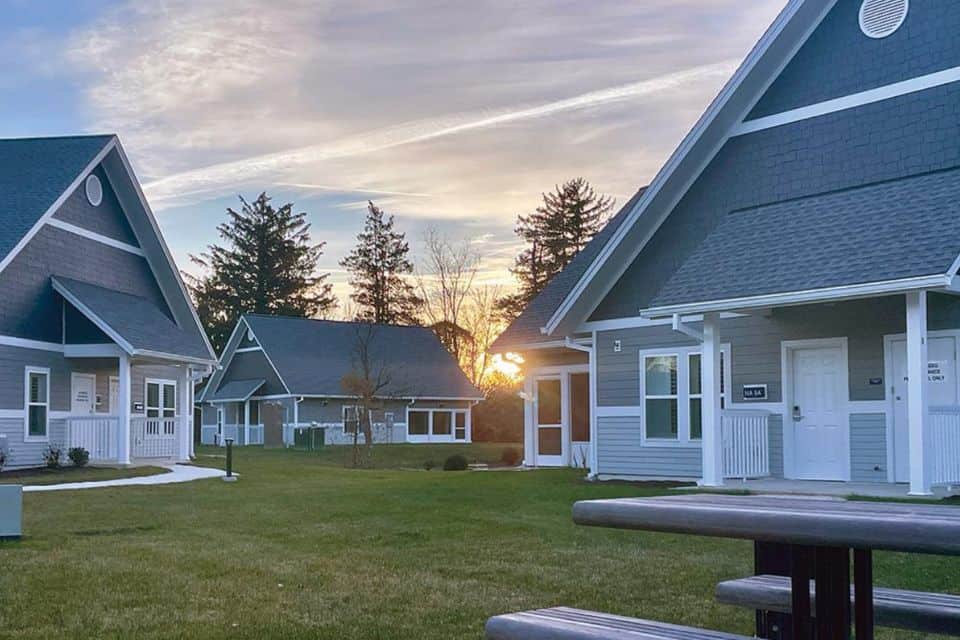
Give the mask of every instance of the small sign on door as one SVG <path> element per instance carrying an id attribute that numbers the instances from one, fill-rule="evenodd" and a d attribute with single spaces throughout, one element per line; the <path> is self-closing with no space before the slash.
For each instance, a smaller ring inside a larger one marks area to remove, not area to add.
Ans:
<path id="1" fill-rule="evenodd" d="M 928 382 L 938 383 L 942 383 L 946 381 L 947 362 L 943 361 L 929 361 L 928 363 L 927 372 Z"/>
<path id="2" fill-rule="evenodd" d="M 742 389 L 742 395 L 744 400 L 767 400 L 767 384 L 750 384 L 748 385 L 744 385 Z"/>

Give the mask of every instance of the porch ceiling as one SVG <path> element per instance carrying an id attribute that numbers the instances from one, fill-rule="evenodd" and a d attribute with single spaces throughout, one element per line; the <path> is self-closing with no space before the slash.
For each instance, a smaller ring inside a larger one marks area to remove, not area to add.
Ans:
<path id="1" fill-rule="evenodd" d="M 212 363 L 200 332 L 184 331 L 162 310 L 149 300 L 76 280 L 56 276 L 51 278 L 54 289 L 64 297 L 68 302 L 130 355 Z"/>
<path id="2" fill-rule="evenodd" d="M 960 252 L 960 168 L 733 212 L 726 216 L 673 275 L 650 304 L 650 311 L 701 303 L 741 300 L 797 292 L 812 292 L 843 287 L 866 287 L 873 283 L 889 283 L 931 276 L 946 278 Z"/>

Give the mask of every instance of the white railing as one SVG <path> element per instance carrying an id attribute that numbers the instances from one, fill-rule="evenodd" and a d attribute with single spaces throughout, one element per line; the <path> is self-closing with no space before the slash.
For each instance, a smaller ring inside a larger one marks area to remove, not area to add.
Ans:
<path id="1" fill-rule="evenodd" d="M 748 410 L 725 410 L 722 415 L 722 436 L 724 477 L 745 479 L 769 476 L 769 413 L 764 411 Z"/>
<path id="2" fill-rule="evenodd" d="M 952 484 L 960 484 L 960 407 L 954 406 L 937 406 L 930 407 L 928 445 L 931 484 L 935 485 Z"/>
<path id="3" fill-rule="evenodd" d="M 240 444 L 240 438 L 239 438 L 242 428 L 237 425 L 222 425 L 222 435 L 219 443 L 221 446 L 225 446 L 228 439 L 232 439 L 234 444 Z"/>
<path id="4" fill-rule="evenodd" d="M 261 425 L 251 425 L 249 428 L 249 441 L 244 444 L 250 445 L 262 445 L 264 436 L 264 427 Z"/>
<path id="5" fill-rule="evenodd" d="M 171 458 L 177 456 L 177 424 L 180 418 L 133 417 L 131 421 L 131 453 L 133 458 Z"/>
<path id="6" fill-rule="evenodd" d="M 79 417 L 68 417 L 67 422 L 66 445 L 67 449 L 81 447 L 87 450 L 92 461 L 116 461 L 118 454 L 118 432 L 119 418 L 115 416 L 103 416 L 91 415 Z"/>

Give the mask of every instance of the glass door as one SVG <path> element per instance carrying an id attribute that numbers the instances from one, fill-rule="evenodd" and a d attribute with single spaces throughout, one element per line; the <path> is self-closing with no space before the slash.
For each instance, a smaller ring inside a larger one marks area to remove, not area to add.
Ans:
<path id="1" fill-rule="evenodd" d="M 566 443 L 568 439 L 564 433 L 562 381 L 560 376 L 555 377 L 541 378 L 536 381 L 536 442 L 537 464 L 541 466 L 565 466 L 566 454 Z"/>

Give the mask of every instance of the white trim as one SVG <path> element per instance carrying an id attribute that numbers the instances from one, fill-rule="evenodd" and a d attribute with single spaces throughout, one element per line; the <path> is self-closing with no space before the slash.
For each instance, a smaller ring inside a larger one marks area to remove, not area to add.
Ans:
<path id="1" fill-rule="evenodd" d="M 292 395 L 289 387 L 280 374 L 278 369 L 271 359 L 267 350 L 263 348 L 263 344 L 256 335 L 252 328 L 247 321 L 245 317 L 241 317 L 239 322 L 243 322 L 247 328 L 248 335 L 253 335 L 254 339 L 261 347 L 263 354 L 286 391 Z M 300 394 L 296 394 L 300 397 L 307 397 Z M 233 356 L 232 354 L 230 360 L 232 363 Z M 233 352 L 236 353 L 236 348 Z"/>
<path id="2" fill-rule="evenodd" d="M 86 178 L 89 173 L 96 167 L 117 144 L 117 139 L 114 135 L 75 178 L 70 184 L 50 206 L 13 248 L 0 262 L 0 273 L 8 266 L 52 217 L 55 213 Z"/>
<path id="3" fill-rule="evenodd" d="M 51 280 L 54 289 L 81 312 L 102 331 L 121 347 L 127 353 L 131 355 L 134 353 L 133 347 L 108 324 L 100 318 L 88 307 L 82 302 L 67 288 L 59 283 L 55 275 Z"/>
<path id="4" fill-rule="evenodd" d="M 0 345 L 21 348 L 48 351 L 64 353 L 64 345 L 59 343 L 53 343 L 28 339 L 4 335 L 0 335 Z"/>
<path id="5" fill-rule="evenodd" d="M 644 214 L 682 163 L 719 116 L 771 47 L 805 4 L 805 0 L 792 0 L 783 10 L 747 56 L 744 61 L 672 155 L 631 211 L 551 316 L 541 331 L 551 335 L 573 305 L 633 227 L 639 217 Z M 635 245 L 630 257 L 610 280 L 607 291 L 620 279 L 642 250 L 728 140 L 731 134 L 728 130 L 705 152 L 702 162 L 698 163 L 676 194 L 662 206 L 660 215 L 650 231 Z M 758 90 L 736 121 L 743 122 L 770 86 L 817 28 L 835 4 L 836 0 L 825 1 L 822 10 L 798 39 L 787 55 L 776 65 L 776 69 Z"/>
<path id="6" fill-rule="evenodd" d="M 144 408 L 143 415 L 146 416 L 151 408 L 148 402 L 148 389 L 151 384 L 158 385 L 158 406 L 152 408 L 158 412 L 158 418 L 163 419 L 176 418 L 179 414 L 177 410 L 177 403 L 178 397 L 177 392 L 179 385 L 177 379 L 155 378 L 144 378 L 143 395 L 143 404 Z M 174 386 L 174 416 L 165 416 L 161 414 L 169 408 L 164 407 L 164 386 Z M 182 407 L 181 411 L 188 408 Z"/>
<path id="7" fill-rule="evenodd" d="M 578 328 L 576 332 L 591 331 L 604 331 L 661 326 L 670 326 L 673 318 L 650 318 L 639 316 L 628 317 L 606 320 L 584 322 Z M 703 314 L 682 315 L 683 322 L 703 322 Z M 748 314 L 732 312 L 722 312 L 720 318 L 727 319 L 744 317 Z"/>
<path id="8" fill-rule="evenodd" d="M 244 353 L 258 351 L 263 351 L 262 347 L 258 346 L 248 347 L 239 348 L 235 349 L 233 353 Z"/>
<path id="9" fill-rule="evenodd" d="M 173 361 L 179 363 L 184 363 L 204 365 L 209 366 L 217 361 L 204 358 L 196 357 L 144 349 L 134 349 L 130 355 L 148 358 L 153 358 Z"/>
<path id="10" fill-rule="evenodd" d="M 851 478 L 850 412 L 849 382 L 849 354 L 847 337 L 794 340 L 781 340 L 781 369 L 782 393 L 784 412 L 782 437 L 784 474 L 784 479 L 796 479 L 794 433 L 792 415 L 790 408 L 793 404 L 793 353 L 798 349 L 839 348 L 841 352 L 841 384 L 845 395 L 842 410 L 845 414 L 845 418 L 842 422 L 845 432 L 843 458 L 844 462 L 843 477 L 839 480 L 849 482 Z"/>
<path id="11" fill-rule="evenodd" d="M 159 226 L 139 183 L 123 148 L 118 139 L 114 137 L 113 144 L 137 196 L 142 208 L 158 242 L 173 278 L 179 288 L 181 296 L 194 320 L 196 328 L 199 332 L 213 361 L 216 361 L 216 355 L 198 315 L 188 291 L 181 277 L 180 272 L 160 230 Z M 202 362 L 210 362 L 211 360 L 206 360 Z M 173 307 L 168 301 L 168 306 Z"/>
<path id="12" fill-rule="evenodd" d="M 51 385 L 51 369 L 48 367 L 28 366 L 24 366 L 24 406 L 23 410 L 24 442 L 50 442 L 50 421 L 51 417 L 50 413 L 51 403 L 50 391 Z M 29 430 L 29 407 L 32 405 L 45 407 L 45 428 L 44 435 L 40 436 L 30 435 Z M 40 402 L 32 403 L 30 400 L 30 376 L 33 374 L 40 374 L 45 375 L 46 383 L 45 402 L 41 403 Z"/>
<path id="13" fill-rule="evenodd" d="M 599 472 L 599 465 L 597 441 L 598 427 L 597 415 L 598 405 L 598 382 L 597 373 L 598 369 L 597 352 L 597 338 L 596 331 L 593 331 L 591 337 L 592 348 L 591 348 L 588 361 L 589 367 L 589 390 L 590 402 L 589 406 L 590 414 L 590 447 L 589 451 L 590 455 L 590 467 L 588 477 L 596 477 Z"/>
<path id="14" fill-rule="evenodd" d="M 904 292 L 915 289 L 946 287 L 950 282 L 950 277 L 946 275 L 933 275 L 858 284 L 744 297 L 681 304 L 650 308 L 641 311 L 641 315 L 648 317 L 660 317 L 681 314 L 737 309 L 744 309 L 796 305 L 829 300 L 849 299 Z"/>
<path id="15" fill-rule="evenodd" d="M 91 240 L 141 257 L 145 257 L 144 251 L 140 248 L 129 244 L 92 231 L 59 219 L 52 217 L 45 224 Z"/>
<path id="16" fill-rule="evenodd" d="M 0 409 L 0 419 L 24 419 L 25 413 L 25 409 Z"/>
<path id="17" fill-rule="evenodd" d="M 960 66 L 880 87 L 803 107 L 743 122 L 732 131 L 731 137 L 736 137 L 855 108 L 922 91 L 960 81 Z"/>

